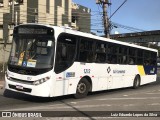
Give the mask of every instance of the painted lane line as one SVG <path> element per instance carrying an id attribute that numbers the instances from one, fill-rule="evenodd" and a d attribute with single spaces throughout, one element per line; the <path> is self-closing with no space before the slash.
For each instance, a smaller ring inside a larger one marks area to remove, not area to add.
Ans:
<path id="1" fill-rule="evenodd" d="M 155 106 L 159 106 L 160 104 L 160 103 L 153 103 L 151 104 L 147 104 L 150 105 Z"/>
<path id="2" fill-rule="evenodd" d="M 112 104 L 114 105 L 108 104 L 94 105 L 81 105 L 71 106 L 73 105 L 64 106 L 64 104 L 58 104 L 56 105 L 42 106 L 33 107 L 31 108 L 32 107 L 24 108 L 13 109 L 3 110 L 4 111 L 25 111 L 34 110 L 39 111 L 43 110 L 41 111 L 46 110 L 50 110 L 55 111 L 53 110 L 57 111 L 58 109 L 62 109 L 62 110 L 66 109 L 70 109 L 74 110 L 74 108 L 80 109 L 89 108 L 95 108 L 110 107 L 114 107 L 112 106 L 117 107 L 133 107 L 138 106 L 142 106 L 144 105 L 134 104 L 124 104 L 118 105 Z M 145 104 L 151 106 L 160 105 L 160 103 L 154 103 L 150 104 Z"/>
<path id="3" fill-rule="evenodd" d="M 152 99 L 160 99 L 160 97 L 141 97 L 137 98 L 114 98 L 100 99 L 96 99 L 101 101 L 110 100 L 139 100 Z"/>
<path id="4" fill-rule="evenodd" d="M 49 106 L 45 105 L 32 107 L 23 108 L 9 109 L 4 110 L 6 109 L 2 110 L 5 111 L 15 111 L 13 110 L 17 111 L 21 111 L 22 110 L 23 112 L 24 108 L 26 110 L 31 110 L 39 108 L 48 107 L 54 107 L 63 105 L 65 104 L 56 104 L 52 105 L 47 105 Z"/>
<path id="5" fill-rule="evenodd" d="M 106 106 L 107 107 L 112 106 L 108 104 L 103 104 L 101 105 L 87 105 L 73 106 L 74 107 L 70 106 L 58 106 L 60 107 L 56 106 L 58 107 L 54 106 L 55 107 L 51 106 L 45 106 L 41 107 L 43 106 L 39 107 L 40 106 L 29 108 L 30 107 L 26 108 L 12 109 L 6 110 L 2 110 L 5 111 L 21 111 L 34 110 L 38 110 L 36 111 L 41 110 L 47 110 L 47 109 L 51 110 L 64 109 L 62 110 L 67 109 L 73 109 L 73 107 L 76 108 L 91 108 L 98 107 L 102 107 Z"/>
<path id="6" fill-rule="evenodd" d="M 128 95 L 122 95 L 125 97 L 130 96 Z"/>
<path id="7" fill-rule="evenodd" d="M 145 93 L 148 94 L 160 94 L 160 93 Z"/>

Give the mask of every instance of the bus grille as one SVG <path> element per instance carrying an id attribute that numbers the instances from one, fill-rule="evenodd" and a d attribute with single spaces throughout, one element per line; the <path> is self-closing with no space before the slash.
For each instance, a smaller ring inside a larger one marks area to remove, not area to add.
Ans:
<path id="1" fill-rule="evenodd" d="M 9 88 L 19 91 L 21 91 L 31 93 L 32 90 L 28 88 L 18 89 L 17 89 L 15 85 L 13 85 L 9 84 Z"/>

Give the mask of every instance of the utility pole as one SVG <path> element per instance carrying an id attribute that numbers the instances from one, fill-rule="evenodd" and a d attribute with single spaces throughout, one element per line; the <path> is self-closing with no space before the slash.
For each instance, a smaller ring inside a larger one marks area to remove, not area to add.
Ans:
<path id="1" fill-rule="evenodd" d="M 103 16 L 104 30 L 105 36 L 108 38 L 110 38 L 109 27 L 109 21 L 107 13 L 107 5 L 111 4 L 107 1 L 109 0 L 96 0 L 96 4 L 101 4 L 103 9 Z"/>
<path id="2" fill-rule="evenodd" d="M 12 0 L 12 24 L 14 24 L 14 4 L 15 0 Z"/>

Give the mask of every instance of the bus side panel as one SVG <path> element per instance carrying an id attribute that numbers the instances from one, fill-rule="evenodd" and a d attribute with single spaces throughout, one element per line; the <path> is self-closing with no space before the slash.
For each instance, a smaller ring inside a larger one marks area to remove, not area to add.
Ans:
<path id="1" fill-rule="evenodd" d="M 96 63 L 98 64 L 95 63 L 93 68 L 92 69 L 91 75 L 92 75 L 96 78 L 92 81 L 94 81 L 94 83 L 92 87 L 94 88 L 91 90 L 95 91 L 106 90 L 108 87 L 108 82 L 109 84 L 108 78 L 109 74 L 107 72 L 107 68 L 108 64 L 100 64 Z"/>
<path id="2" fill-rule="evenodd" d="M 67 95 L 68 93 L 67 92 L 68 88 L 68 84 L 69 80 L 67 79 L 65 79 L 65 72 L 62 73 L 56 74 L 55 75 L 55 79 L 54 92 L 54 96 L 58 96 Z"/>
<path id="3" fill-rule="evenodd" d="M 112 85 L 111 87 L 108 87 L 108 89 L 115 89 L 120 88 L 129 87 L 133 86 L 133 82 L 136 75 L 139 74 L 137 70 L 137 69 L 136 65 L 121 65 L 118 64 L 114 65 L 110 65 L 111 71 L 109 77 L 111 79 L 110 83 L 111 81 Z M 111 78 L 112 76 L 112 80 Z"/>
<path id="4" fill-rule="evenodd" d="M 67 95 L 68 84 L 68 80 L 57 80 L 55 84 L 55 89 L 54 96 L 58 96 Z"/>
<path id="5" fill-rule="evenodd" d="M 156 80 L 157 74 L 156 76 L 157 72 L 156 67 L 154 66 L 147 66 L 139 65 L 137 66 L 141 79 L 141 85 L 153 82 L 157 81 Z"/>
<path id="6" fill-rule="evenodd" d="M 80 64 L 81 63 L 77 63 L 75 62 L 72 66 L 65 71 L 59 74 L 56 74 L 55 92 L 54 96 L 60 96 L 70 94 L 75 94 L 76 92 L 76 90 L 78 83 L 83 75 L 84 75 L 82 67 Z M 84 65 L 83 66 L 84 68 Z"/>
<path id="7" fill-rule="evenodd" d="M 130 76 L 132 75 L 125 75 L 127 76 L 123 76 L 124 83 L 124 87 L 132 87 L 133 85 L 133 80 L 134 82 L 135 75 Z"/>
<path id="8" fill-rule="evenodd" d="M 103 89 L 104 86 L 104 89 L 107 89 L 107 80 L 106 71 L 105 67 L 106 68 L 103 64 L 87 63 L 83 63 L 75 62 L 68 70 L 67 69 L 65 74 L 67 75 L 66 79 L 69 79 L 68 94 L 75 94 L 76 92 L 77 86 L 80 80 L 84 77 L 86 77 L 90 79 L 91 81 L 92 87 L 92 91 L 104 90 Z M 74 75 L 75 73 L 75 77 Z"/>
<path id="9" fill-rule="evenodd" d="M 157 75 L 144 75 L 146 76 L 141 76 L 141 85 L 147 84 L 148 83 L 155 82 L 157 77 Z"/>

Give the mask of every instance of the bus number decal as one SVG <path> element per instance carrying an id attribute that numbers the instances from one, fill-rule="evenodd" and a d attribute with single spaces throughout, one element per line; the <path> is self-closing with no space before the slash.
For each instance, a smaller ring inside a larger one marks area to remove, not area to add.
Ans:
<path id="1" fill-rule="evenodd" d="M 88 69 L 84 69 L 84 73 L 86 74 L 90 74 L 90 71 L 92 70 Z"/>

